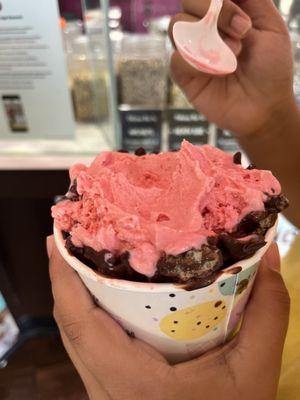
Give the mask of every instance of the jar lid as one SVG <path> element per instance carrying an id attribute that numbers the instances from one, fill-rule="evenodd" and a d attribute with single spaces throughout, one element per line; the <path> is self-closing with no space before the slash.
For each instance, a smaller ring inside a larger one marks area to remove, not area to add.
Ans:
<path id="1" fill-rule="evenodd" d="M 165 38 L 159 35 L 149 34 L 125 34 L 122 43 L 122 49 L 121 54 L 130 58 L 146 58 L 149 56 L 155 56 L 159 57 L 166 52 L 166 42 Z"/>

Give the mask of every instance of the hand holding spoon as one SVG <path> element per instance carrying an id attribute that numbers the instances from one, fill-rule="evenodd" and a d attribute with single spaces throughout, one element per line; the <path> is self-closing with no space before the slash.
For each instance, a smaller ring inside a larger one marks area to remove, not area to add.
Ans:
<path id="1" fill-rule="evenodd" d="M 232 51 L 222 39 L 218 31 L 218 20 L 223 4 L 223 0 L 212 0 L 208 11 L 204 18 L 196 22 L 188 22 L 180 21 L 175 23 L 173 29 L 173 35 L 176 46 L 182 57 L 191 65 L 198 70 L 209 74 L 222 75 L 233 73 L 237 67 L 237 61 L 236 57 Z"/>

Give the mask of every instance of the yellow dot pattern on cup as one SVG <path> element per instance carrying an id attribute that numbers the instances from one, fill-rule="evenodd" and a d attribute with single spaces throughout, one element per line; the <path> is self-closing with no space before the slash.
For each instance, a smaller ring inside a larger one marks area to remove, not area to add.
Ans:
<path id="1" fill-rule="evenodd" d="M 215 329 L 225 317 L 227 313 L 227 308 L 225 303 L 221 300 L 216 300 L 210 302 L 202 303 L 198 305 L 173 312 L 164 317 L 160 322 L 160 330 L 168 336 L 176 340 L 191 340 L 200 338 Z"/>

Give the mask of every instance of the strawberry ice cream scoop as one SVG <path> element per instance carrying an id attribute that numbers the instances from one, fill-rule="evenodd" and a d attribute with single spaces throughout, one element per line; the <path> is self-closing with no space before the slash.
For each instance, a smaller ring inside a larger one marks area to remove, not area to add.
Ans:
<path id="1" fill-rule="evenodd" d="M 90 166 L 76 165 L 70 169 L 71 185 L 69 191 L 63 200 L 52 208 L 52 213 L 56 226 L 68 236 L 69 247 L 82 256 L 89 254 L 94 266 L 98 262 L 120 266 L 120 261 L 115 264 L 114 260 L 126 259 L 126 268 L 121 264 L 127 271 L 131 270 L 149 279 L 157 277 L 158 267 L 162 270 L 168 269 L 168 263 L 162 260 L 172 260 L 173 269 L 175 260 L 180 260 L 181 255 L 185 254 L 185 258 L 206 246 L 206 255 L 212 239 L 215 238 L 214 255 L 218 240 L 244 247 L 244 241 L 235 237 L 239 227 L 243 227 L 252 213 L 259 222 L 268 217 L 265 206 L 271 199 L 278 198 L 281 192 L 280 184 L 271 172 L 254 169 L 245 169 L 230 155 L 210 146 L 195 146 L 184 140 L 180 151 L 138 156 L 120 152 L 102 152 Z M 253 234 L 243 228 L 242 236 Z M 230 241 L 221 239 L 226 235 L 231 235 Z M 216 265 L 221 266 L 221 254 Z"/>

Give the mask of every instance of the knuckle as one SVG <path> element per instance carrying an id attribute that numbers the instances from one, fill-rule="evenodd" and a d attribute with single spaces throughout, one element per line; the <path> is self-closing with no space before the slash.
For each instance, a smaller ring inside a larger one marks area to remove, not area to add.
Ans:
<path id="1" fill-rule="evenodd" d="M 270 276 L 269 287 L 269 296 L 271 296 L 275 301 L 276 299 L 276 303 L 280 305 L 286 309 L 289 310 L 291 301 L 289 293 L 282 277 L 278 272 L 277 274 L 273 274 L 272 279 Z"/>
<path id="2" fill-rule="evenodd" d="M 284 287 L 280 289 L 272 289 L 272 294 L 280 305 L 284 306 L 289 309 L 290 307 L 291 301 L 290 296 L 287 289 Z"/>
<path id="3" fill-rule="evenodd" d="M 81 344 L 83 334 L 82 331 L 82 323 L 79 321 L 75 321 L 69 320 L 71 321 L 66 321 L 63 325 L 63 329 L 66 335 L 72 344 L 79 345 Z"/>
<path id="4" fill-rule="evenodd" d="M 221 12 L 219 21 L 223 28 L 230 29 L 230 23 L 235 13 L 235 11 L 232 6 L 232 3 L 230 2 L 225 2 L 224 5 L 224 7 Z"/>
<path id="5" fill-rule="evenodd" d="M 62 330 L 65 334 L 71 343 L 78 345 L 82 342 L 84 324 L 81 320 L 76 320 L 72 317 L 68 315 L 61 314 L 58 309 L 54 306 L 53 314 L 54 318 L 58 325 L 60 330 Z"/>
<path id="6" fill-rule="evenodd" d="M 241 9 L 235 4 L 230 0 L 224 0 L 224 5 L 220 14 L 219 24 L 224 31 L 231 31 L 231 24 L 232 18 L 236 15 L 242 15 L 243 13 Z"/>

